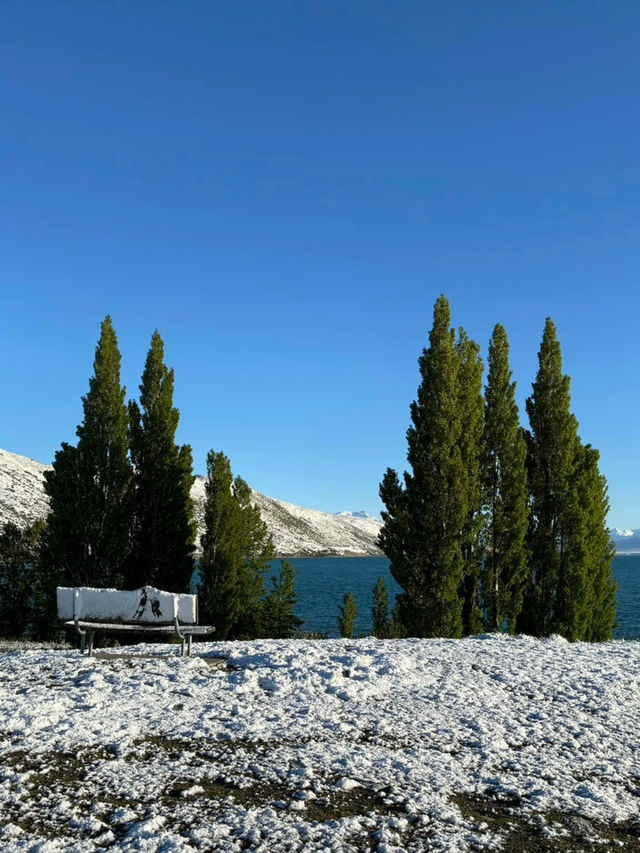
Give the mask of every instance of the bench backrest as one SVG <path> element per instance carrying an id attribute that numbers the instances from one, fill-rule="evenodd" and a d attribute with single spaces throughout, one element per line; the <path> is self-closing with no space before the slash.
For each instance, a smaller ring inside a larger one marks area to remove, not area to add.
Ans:
<path id="1" fill-rule="evenodd" d="M 59 619 L 78 619 L 91 621 L 149 624 L 173 624 L 175 614 L 181 624 L 194 625 L 198 622 L 197 595 L 172 593 L 148 586 L 141 589 L 129 591 L 83 587 L 57 587 L 57 605 Z"/>

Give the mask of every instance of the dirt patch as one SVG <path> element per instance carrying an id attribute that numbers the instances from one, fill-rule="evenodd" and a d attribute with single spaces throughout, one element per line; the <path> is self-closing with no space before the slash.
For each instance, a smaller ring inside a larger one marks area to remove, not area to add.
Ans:
<path id="1" fill-rule="evenodd" d="M 518 810 L 522 803 L 518 797 L 499 796 L 494 792 L 488 791 L 483 795 L 457 793 L 450 798 L 465 818 L 493 834 L 499 834 L 503 839 L 501 853 L 584 853 L 588 851 L 609 851 L 616 849 L 640 853 L 640 821 L 628 821 L 623 823 L 605 824 L 578 815 L 555 812 L 524 815 Z"/>
<path id="2" fill-rule="evenodd" d="M 160 812 L 167 828 L 187 838 L 195 820 L 216 824 L 229 810 L 272 809 L 286 821 L 301 821 L 316 829 L 350 818 L 362 818 L 360 832 L 349 842 L 362 851 L 377 849 L 383 828 L 394 825 L 403 850 L 419 853 L 432 849 L 428 815 L 409 815 L 397 790 L 359 786 L 341 790 L 338 777 L 296 778 L 289 763 L 279 768 L 277 750 L 285 745 L 282 741 L 212 740 L 189 740 L 158 735 L 143 738 L 123 748 L 96 746 L 73 753 L 55 752 L 32 754 L 20 748 L 19 740 L 2 758 L 3 780 L 12 790 L 0 813 L 0 826 L 15 825 L 29 838 L 69 840 L 91 839 L 97 846 L 109 846 L 122 838 L 148 814 Z M 481 850 L 498 837 L 502 853 L 579 853 L 620 850 L 640 853 L 640 820 L 608 825 L 573 814 L 528 812 L 519 798 L 509 797 L 489 789 L 482 794 L 455 793 L 450 799 L 470 826 L 469 851 Z M 153 791 L 134 782 L 137 769 L 141 778 L 151 779 Z M 302 757 L 306 742 L 286 743 L 287 748 L 298 746 Z M 55 805 L 66 802 L 66 808 L 58 812 Z M 126 773 L 133 770 L 133 783 Z M 124 758 L 117 766 L 110 762 Z"/>
<path id="3" fill-rule="evenodd" d="M 288 767 L 273 767 L 273 749 L 283 744 L 243 741 L 197 741 L 153 736 L 140 740 L 121 751 L 115 748 L 97 747 L 73 753 L 57 752 L 33 754 L 18 748 L 4 755 L 5 780 L 11 779 L 12 794 L 0 813 L 0 827 L 11 824 L 30 836 L 45 839 L 93 839 L 119 839 L 152 808 L 159 806 L 167 827 L 180 834 L 190 832 L 189 822 L 184 820 L 185 810 L 195 809 L 201 818 L 214 822 L 226 808 L 270 808 L 282 813 L 282 820 L 295 819 L 313 825 L 337 822 L 344 818 L 361 816 L 379 827 L 387 816 L 404 811 L 404 804 L 390 800 L 388 789 L 376 791 L 363 787 L 341 790 L 334 779 L 313 778 L 313 789 L 287 778 Z M 146 791 L 136 795 L 108 764 L 117 758 L 123 758 L 128 768 L 137 768 L 156 783 L 155 792 Z M 371 833 L 364 833 L 360 849 L 371 849 Z M 59 812 L 51 806 L 59 803 L 68 805 Z"/>

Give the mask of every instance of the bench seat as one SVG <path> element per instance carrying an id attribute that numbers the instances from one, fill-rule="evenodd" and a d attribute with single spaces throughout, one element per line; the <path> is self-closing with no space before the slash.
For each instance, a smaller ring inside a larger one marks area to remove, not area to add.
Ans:
<path id="1" fill-rule="evenodd" d="M 150 587 L 129 591 L 83 587 L 57 587 L 58 615 L 65 625 L 74 628 L 81 639 L 82 652 L 87 647 L 88 655 L 92 655 L 95 633 L 120 634 L 155 634 L 175 636 L 182 641 L 181 655 L 191 655 L 191 644 L 193 636 L 204 636 L 213 632 L 214 627 L 197 625 L 197 596 L 167 592 Z"/>
<path id="2" fill-rule="evenodd" d="M 69 627 L 75 627 L 96 632 L 113 633 L 155 633 L 175 635 L 175 625 L 157 625 L 122 623 L 102 623 L 80 620 L 76 621 L 70 620 L 63 623 Z M 209 626 L 191 625 L 179 625 L 180 634 L 196 636 L 203 636 L 212 633 L 215 629 Z"/>

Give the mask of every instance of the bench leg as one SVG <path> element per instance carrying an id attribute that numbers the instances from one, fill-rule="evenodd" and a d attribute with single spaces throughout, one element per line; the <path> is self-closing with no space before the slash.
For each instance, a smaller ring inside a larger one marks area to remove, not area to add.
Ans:
<path id="1" fill-rule="evenodd" d="M 192 646 L 192 636 L 190 633 L 187 637 L 187 656 L 191 656 Z"/>
<path id="2" fill-rule="evenodd" d="M 88 635 L 88 656 L 91 657 L 93 652 L 94 633 L 92 630 Z"/>

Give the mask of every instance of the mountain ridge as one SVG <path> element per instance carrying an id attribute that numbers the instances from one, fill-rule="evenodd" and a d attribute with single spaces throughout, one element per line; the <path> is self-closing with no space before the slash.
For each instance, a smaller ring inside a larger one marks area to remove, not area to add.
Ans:
<path id="1" fill-rule="evenodd" d="M 333 514 L 305 508 L 260 493 L 252 489 L 252 498 L 259 507 L 273 539 L 278 556 L 300 557 L 339 556 L 380 556 L 376 541 L 382 523 L 370 516 L 364 517 L 357 513 Z M 44 472 L 52 467 L 26 457 L 0 449 L 0 523 L 12 522 L 23 527 L 48 513 L 48 503 L 44 488 Z M 200 535 L 202 531 L 205 477 L 197 474 L 191 491 Z"/>

